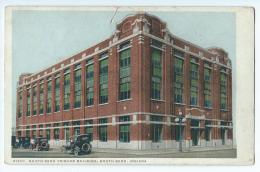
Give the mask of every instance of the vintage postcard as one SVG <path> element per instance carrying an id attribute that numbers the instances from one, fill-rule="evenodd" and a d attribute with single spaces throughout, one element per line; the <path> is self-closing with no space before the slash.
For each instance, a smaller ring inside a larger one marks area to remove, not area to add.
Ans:
<path id="1" fill-rule="evenodd" d="M 205 165 L 248 165 L 254 163 L 254 9 L 247 7 L 107 7 L 7 6 L 5 12 L 5 162 L 13 164 L 175 164 L 184 165 L 188 164 Z"/>

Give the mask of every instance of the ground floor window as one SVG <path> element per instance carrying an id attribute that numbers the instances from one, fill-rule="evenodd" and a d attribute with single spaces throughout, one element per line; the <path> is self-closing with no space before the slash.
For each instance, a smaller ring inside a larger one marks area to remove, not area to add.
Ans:
<path id="1" fill-rule="evenodd" d="M 69 127 L 70 123 L 69 122 L 65 122 L 63 123 L 64 129 L 64 139 L 68 142 L 70 138 L 70 131 Z"/>
<path id="2" fill-rule="evenodd" d="M 55 140 L 59 140 L 59 131 L 60 133 L 59 128 L 55 128 L 57 129 L 54 129 L 54 138 Z"/>
<path id="3" fill-rule="evenodd" d="M 30 132 L 29 127 L 26 127 L 27 131 L 26 129 L 26 137 L 30 137 Z"/>
<path id="4" fill-rule="evenodd" d="M 226 130 L 223 128 L 221 128 L 220 131 L 221 137 L 222 145 L 225 145 L 226 139 Z"/>
<path id="5" fill-rule="evenodd" d="M 70 137 L 70 133 L 69 128 L 65 128 L 64 131 L 64 137 L 66 141 L 69 141 Z"/>
<path id="6" fill-rule="evenodd" d="M 152 124 L 151 127 L 151 134 L 152 142 L 160 142 L 162 139 L 162 124 Z"/>
<path id="7" fill-rule="evenodd" d="M 18 131 L 18 138 L 21 137 L 21 131 Z"/>
<path id="8" fill-rule="evenodd" d="M 76 136 L 80 135 L 80 127 L 74 127 L 74 135 Z"/>
<path id="9" fill-rule="evenodd" d="M 107 127 L 106 122 L 107 124 L 107 119 L 105 118 L 101 119 L 99 119 L 99 124 L 101 124 L 99 127 L 99 140 L 103 142 L 107 142 Z"/>
<path id="10" fill-rule="evenodd" d="M 211 126 L 211 121 L 207 120 L 205 122 L 205 139 L 206 141 L 210 141 L 211 139 L 211 129 L 210 124 Z"/>
<path id="11" fill-rule="evenodd" d="M 162 139 L 162 129 L 163 125 L 162 124 L 152 123 L 151 126 L 150 133 L 151 131 L 151 138 L 152 142 L 160 142 Z M 163 121 L 163 117 L 161 116 L 156 116 L 152 115 L 150 121 L 151 119 L 151 122 L 161 122 Z"/>
<path id="12" fill-rule="evenodd" d="M 33 130 L 32 133 L 32 138 L 36 138 L 36 130 Z"/>
<path id="13" fill-rule="evenodd" d="M 228 125 L 228 123 L 223 121 L 222 120 L 220 124 L 222 128 L 220 128 L 221 139 L 222 141 L 222 145 L 225 145 L 226 144 L 227 136 L 227 130 L 226 129 L 228 128 L 226 128 Z"/>
<path id="14" fill-rule="evenodd" d="M 39 130 L 39 137 L 43 137 L 43 130 L 41 130 L 43 129 Z"/>
<path id="15" fill-rule="evenodd" d="M 85 121 L 85 125 L 89 125 L 87 126 L 85 126 L 85 133 L 89 135 L 90 141 L 93 141 L 93 125 L 92 127 L 93 123 L 93 120 L 87 120 Z"/>
<path id="16" fill-rule="evenodd" d="M 80 121 L 73 121 L 73 123 L 72 123 L 74 127 L 74 134 L 75 136 L 80 135 Z"/>
<path id="17" fill-rule="evenodd" d="M 50 139 L 50 129 L 46 129 L 46 137 L 49 141 Z"/>
<path id="18" fill-rule="evenodd" d="M 43 125 L 39 125 L 40 130 L 39 131 L 39 137 L 43 137 Z"/>
<path id="19" fill-rule="evenodd" d="M 119 141 L 122 142 L 130 142 L 130 124 L 126 122 L 130 121 L 130 116 L 122 116 L 120 117 L 119 118 L 119 122 L 121 122 L 123 123 L 119 125 Z"/>
<path id="20" fill-rule="evenodd" d="M 210 141 L 211 139 L 211 128 L 210 127 L 206 127 L 205 130 L 205 137 L 206 141 Z"/>

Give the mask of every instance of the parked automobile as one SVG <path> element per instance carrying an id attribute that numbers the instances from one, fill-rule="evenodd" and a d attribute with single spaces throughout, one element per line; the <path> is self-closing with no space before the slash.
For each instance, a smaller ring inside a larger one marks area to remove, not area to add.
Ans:
<path id="1" fill-rule="evenodd" d="M 16 148 L 22 148 L 20 147 L 25 148 L 29 148 L 30 146 L 30 137 L 19 137 L 18 140 L 19 141 L 15 143 L 13 147 Z"/>
<path id="2" fill-rule="evenodd" d="M 62 151 L 66 151 L 71 153 L 77 156 L 81 154 L 90 154 L 92 150 L 92 145 L 90 143 L 90 135 L 86 134 L 82 134 L 84 135 L 80 135 L 71 137 L 69 144 L 65 146 L 62 146 Z"/>
<path id="3" fill-rule="evenodd" d="M 34 138 L 34 139 L 31 144 L 32 149 L 37 149 L 39 151 L 44 150 L 48 151 L 50 146 L 49 147 L 48 139 L 43 137 L 37 137 L 39 138 Z"/>

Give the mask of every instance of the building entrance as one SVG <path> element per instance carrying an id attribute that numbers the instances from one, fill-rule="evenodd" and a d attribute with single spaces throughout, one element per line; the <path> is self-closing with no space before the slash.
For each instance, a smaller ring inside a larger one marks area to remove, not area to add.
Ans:
<path id="1" fill-rule="evenodd" d="M 227 133 L 225 129 L 223 128 L 221 128 L 221 137 L 222 145 L 225 145 L 227 136 Z"/>
<path id="2" fill-rule="evenodd" d="M 191 122 L 191 134 L 192 146 L 197 146 L 199 145 L 200 137 L 200 127 L 199 129 L 200 125 L 200 121 L 195 119 L 192 119 Z"/>
<path id="3" fill-rule="evenodd" d="M 198 146 L 199 144 L 199 142 L 200 130 L 196 128 L 197 129 L 191 129 L 191 134 L 192 142 L 192 146 Z"/>

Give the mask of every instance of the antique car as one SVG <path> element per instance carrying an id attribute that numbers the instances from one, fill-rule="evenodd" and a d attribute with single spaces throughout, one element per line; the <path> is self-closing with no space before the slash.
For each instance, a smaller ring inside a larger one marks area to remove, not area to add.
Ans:
<path id="1" fill-rule="evenodd" d="M 71 137 L 69 143 L 61 148 L 62 152 L 66 152 L 65 151 L 73 154 L 77 156 L 81 154 L 87 154 L 91 153 L 92 149 L 92 145 L 90 143 L 90 135 L 86 134 L 82 134 L 84 135 L 79 135 Z"/>
<path id="2" fill-rule="evenodd" d="M 50 146 L 49 147 L 48 139 L 43 137 L 37 137 L 39 138 L 34 138 L 33 144 L 31 144 L 31 148 L 33 149 L 37 149 L 39 151 L 44 150 L 48 151 Z"/>
<path id="3" fill-rule="evenodd" d="M 30 137 L 19 137 L 18 140 L 19 141 L 15 143 L 13 147 L 16 148 L 26 148 L 24 149 L 28 148 L 26 149 L 30 148 Z"/>

